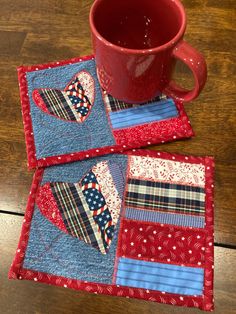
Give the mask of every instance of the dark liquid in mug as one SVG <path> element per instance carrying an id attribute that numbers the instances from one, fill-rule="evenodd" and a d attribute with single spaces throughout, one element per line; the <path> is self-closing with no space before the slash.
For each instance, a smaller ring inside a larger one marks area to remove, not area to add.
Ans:
<path id="1" fill-rule="evenodd" d="M 175 37 L 181 26 L 181 19 L 180 15 L 176 13 L 174 2 L 163 0 L 108 0 L 106 1 L 101 1 L 96 11 L 94 22 L 99 34 L 109 42 L 124 48 L 137 49 L 149 49 L 164 45 Z"/>
<path id="2" fill-rule="evenodd" d="M 162 41 L 160 35 L 155 27 L 153 22 L 152 17 L 140 14 L 141 15 L 133 14 L 127 14 L 119 20 L 113 24 L 113 31 L 111 35 L 111 41 L 115 44 L 122 47 L 134 49 L 147 49 L 155 47 L 160 45 Z"/>
<path id="3" fill-rule="evenodd" d="M 159 46 L 163 44 L 163 39 L 154 22 L 152 16 L 134 13 L 127 13 L 124 15 L 115 19 L 112 24 L 110 31 L 106 35 L 106 39 L 112 43 L 125 48 L 136 49 L 148 49 Z"/>
<path id="4" fill-rule="evenodd" d="M 115 44 L 121 47 L 133 49 L 149 49 L 163 45 L 175 37 L 181 25 L 181 17 L 171 8 L 175 6 L 172 1 L 156 0 L 109 0 L 101 2 L 96 12 L 94 22 L 97 29 L 101 36 L 111 43 Z"/>

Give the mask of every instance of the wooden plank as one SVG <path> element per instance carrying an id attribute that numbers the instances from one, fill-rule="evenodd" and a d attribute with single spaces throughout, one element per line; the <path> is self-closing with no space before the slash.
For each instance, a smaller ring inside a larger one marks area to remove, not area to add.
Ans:
<path id="1" fill-rule="evenodd" d="M 26 169 L 26 157 L 17 78 L 16 67 L 21 64 L 41 63 L 68 58 L 91 53 L 91 46 L 88 19 L 89 9 L 93 1 L 71 0 L 66 2 L 54 0 L 39 1 L 35 0 L 21 0 L 17 1 L 1 0 L 0 31 L 1 46 L 0 51 L 0 144 L 2 153 L 0 155 L 0 210 L 6 210 L 14 212 L 24 212 L 32 176 Z M 235 63 L 235 20 L 234 0 L 183 0 L 188 18 L 188 25 L 185 38 L 205 54 L 207 60 L 209 73 L 207 85 L 198 99 L 185 107 L 197 136 L 190 140 L 183 141 L 157 146 L 159 150 L 197 155 L 212 155 L 216 157 L 215 208 L 215 224 L 216 228 L 215 237 L 216 242 L 231 244 L 236 244 L 236 213 L 235 208 L 236 200 L 234 191 L 236 184 L 236 149 L 235 145 L 236 127 L 235 119 L 236 115 L 235 99 L 236 83 L 234 79 L 236 70 Z M 175 76 L 183 86 L 191 86 L 192 82 L 189 71 L 179 62 Z"/>
<path id="2" fill-rule="evenodd" d="M 6 215 L 0 214 L 0 248 L 2 264 L 0 271 L 1 284 L 0 287 L 0 296 L 1 312 L 5 314 L 20 313 L 78 313 L 83 314 L 92 313 L 101 314 L 113 312 L 117 314 L 130 313 L 137 313 L 141 314 L 152 313 L 160 313 L 164 314 L 173 313 L 185 314 L 190 313 L 199 313 L 200 310 L 177 307 L 138 300 L 89 294 L 84 292 L 80 292 L 58 287 L 50 286 L 43 284 L 26 281 L 8 281 L 7 274 L 17 246 L 20 231 L 23 218 L 11 215 Z M 217 247 L 215 250 L 215 291 L 216 309 L 213 313 L 218 314 L 226 313 L 228 314 L 235 313 L 236 305 L 235 293 L 236 283 L 234 267 L 236 255 L 236 250 L 226 249 Z"/>
<path id="3" fill-rule="evenodd" d="M 49 61 L 62 60 L 72 58 L 81 55 L 86 55 L 91 54 L 91 49 L 90 34 L 87 28 L 77 26 L 80 30 L 80 36 L 76 37 L 74 33 L 74 26 L 70 29 L 66 28 L 60 31 L 60 36 L 57 32 L 49 30 L 46 34 L 38 34 L 34 32 L 29 32 L 26 39 L 25 43 L 22 49 L 22 55 L 26 64 L 32 55 L 36 61 L 40 63 L 44 63 L 46 61 L 45 57 L 46 55 Z M 72 33 L 74 35 L 69 35 Z"/>
<path id="4" fill-rule="evenodd" d="M 42 15 L 48 13 L 53 14 L 57 14 L 80 15 L 80 12 L 84 13 L 84 10 L 88 11 L 88 7 L 92 4 L 93 0 L 70 0 L 69 3 L 64 1 L 52 0 L 45 0 L 41 2 L 37 0 L 23 0 L 17 1 L 1 0 L 1 12 L 11 12 L 13 16 L 14 13 L 19 11 L 30 12 L 38 12 L 42 14 Z"/>
<path id="5" fill-rule="evenodd" d="M 33 171 L 29 172 L 27 168 L 25 146 L 23 133 L 22 136 L 22 141 L 20 142 L 14 141 L 14 132 L 9 132 L 12 136 L 12 141 L 0 140 L 1 150 L 2 154 L 0 154 L 0 196 L 0 210 L 13 212 L 20 213 L 24 213 L 32 181 Z M 17 130 L 13 128 L 9 130 Z M 0 132 L 0 133 L 2 137 L 2 133 Z"/>
<path id="6" fill-rule="evenodd" d="M 26 36 L 26 33 L 24 32 L 10 31 L 1 31 L 0 29 L 0 43 L 1 41 L 0 50 L 0 55 L 15 55 L 19 54 L 20 51 Z"/>

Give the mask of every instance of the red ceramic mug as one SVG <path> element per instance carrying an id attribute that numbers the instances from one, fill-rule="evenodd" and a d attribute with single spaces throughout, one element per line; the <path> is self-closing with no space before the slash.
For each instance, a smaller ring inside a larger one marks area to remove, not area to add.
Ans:
<path id="1" fill-rule="evenodd" d="M 179 0 L 95 0 L 90 12 L 90 24 L 98 77 L 102 88 L 114 97 L 125 102 L 145 102 L 153 98 L 162 92 L 176 99 L 187 102 L 192 100 L 198 96 L 205 84 L 207 76 L 206 64 L 202 55 L 182 39 L 186 28 L 186 17 L 184 9 Z M 175 83 L 171 78 L 176 59 L 178 59 L 185 63 L 191 70 L 195 80 L 195 85 L 193 89 L 189 91 L 182 88 Z"/>

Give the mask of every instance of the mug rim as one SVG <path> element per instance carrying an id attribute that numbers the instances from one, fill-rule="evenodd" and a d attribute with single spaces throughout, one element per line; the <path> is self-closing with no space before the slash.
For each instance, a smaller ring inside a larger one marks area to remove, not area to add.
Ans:
<path id="1" fill-rule="evenodd" d="M 142 54 L 146 55 L 162 51 L 172 47 L 175 46 L 182 37 L 186 29 L 186 15 L 184 7 L 180 1 L 178 0 L 170 0 L 178 7 L 180 14 L 182 18 L 182 23 L 180 28 L 177 34 L 170 40 L 166 43 L 160 46 L 155 47 L 148 49 L 135 49 L 122 47 L 112 43 L 105 39 L 97 30 L 95 26 L 94 19 L 94 17 L 95 11 L 100 2 L 104 1 L 102 0 L 95 0 L 91 7 L 89 15 L 89 21 L 92 33 L 102 42 L 107 46 L 121 53 L 138 54 Z"/>

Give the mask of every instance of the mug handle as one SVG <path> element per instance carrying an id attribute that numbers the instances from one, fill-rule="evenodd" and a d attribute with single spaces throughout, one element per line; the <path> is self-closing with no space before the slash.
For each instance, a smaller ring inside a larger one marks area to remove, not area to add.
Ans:
<path id="1" fill-rule="evenodd" d="M 184 102 L 188 102 L 198 97 L 206 82 L 207 76 L 207 68 L 205 60 L 202 54 L 195 49 L 186 42 L 182 40 L 175 48 L 173 51 L 173 57 L 185 63 L 189 67 L 193 74 L 195 82 L 195 87 L 191 90 L 187 90 L 181 87 L 172 80 L 170 81 L 169 85 L 165 88 L 164 93 L 173 98 Z"/>

